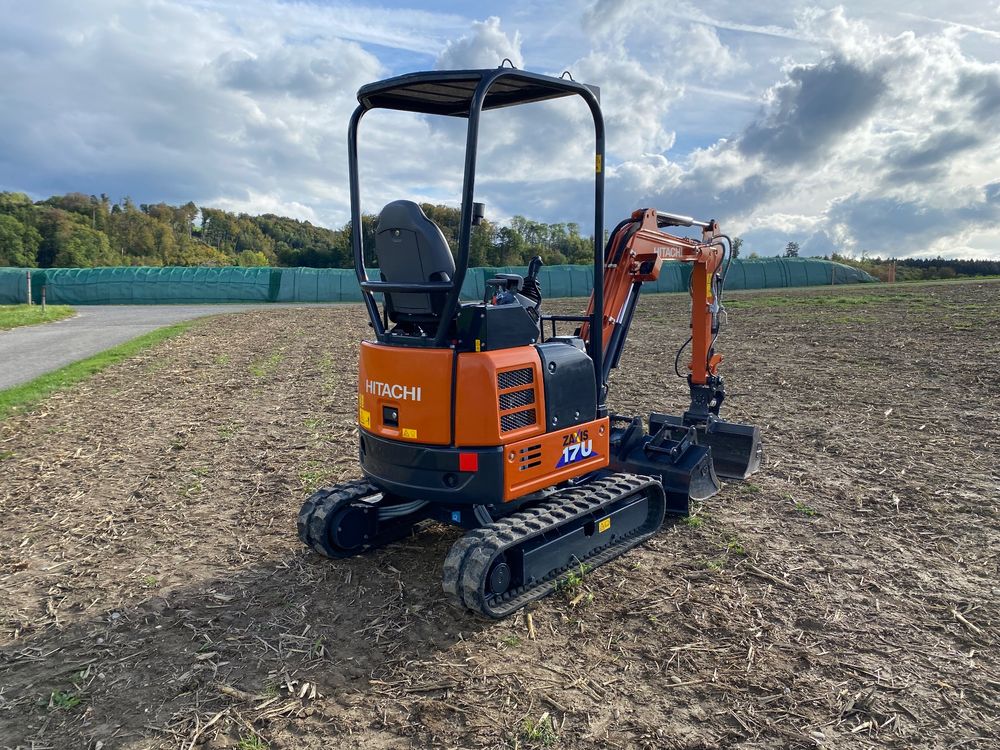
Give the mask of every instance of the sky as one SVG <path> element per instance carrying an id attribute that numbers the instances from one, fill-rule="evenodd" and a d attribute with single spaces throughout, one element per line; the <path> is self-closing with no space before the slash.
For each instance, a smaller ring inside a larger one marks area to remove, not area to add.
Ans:
<path id="1" fill-rule="evenodd" d="M 273 212 L 336 228 L 348 219 L 346 129 L 361 84 L 417 70 L 496 67 L 506 57 L 519 68 L 556 75 L 568 70 L 576 80 L 599 86 L 608 134 L 606 220 L 609 227 L 643 206 L 719 221 L 726 233 L 744 238 L 744 250 L 772 256 L 794 240 L 808 256 L 835 252 L 889 256 L 1000 257 L 1000 0 L 873 0 L 847 3 L 626 0 L 463 2 L 208 0 L 90 0 L 86 3 L 0 0 L 0 190 L 22 190 L 37 199 L 72 191 L 144 202 L 187 202 L 252 213 Z M 582 100 L 571 99 L 487 112 L 481 128 L 477 195 L 492 220 L 519 215 L 546 222 L 577 222 L 586 234 L 593 230 L 593 133 L 589 112 Z M 363 210 L 373 212 L 399 197 L 459 205 L 465 121 L 375 110 L 364 118 L 360 133 Z"/>

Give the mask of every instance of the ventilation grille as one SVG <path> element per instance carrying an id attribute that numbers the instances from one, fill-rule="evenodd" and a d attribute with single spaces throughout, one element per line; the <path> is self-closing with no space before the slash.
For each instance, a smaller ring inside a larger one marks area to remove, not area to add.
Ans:
<path id="1" fill-rule="evenodd" d="M 520 449 L 519 466 L 519 470 L 524 471 L 541 465 L 541 444 L 536 444 Z"/>
<path id="2" fill-rule="evenodd" d="M 508 414 L 501 416 L 501 432 L 506 432 L 525 427 L 534 425 L 536 422 L 536 413 L 534 408 L 527 410 Z"/>
<path id="3" fill-rule="evenodd" d="M 501 394 L 499 397 L 499 404 L 501 412 L 521 407 L 525 407 L 535 402 L 535 392 L 533 388 Z"/>
<path id="4" fill-rule="evenodd" d="M 504 390 L 533 383 L 533 367 L 526 368 L 498 373 L 497 378 L 498 386 L 500 390 Z"/>

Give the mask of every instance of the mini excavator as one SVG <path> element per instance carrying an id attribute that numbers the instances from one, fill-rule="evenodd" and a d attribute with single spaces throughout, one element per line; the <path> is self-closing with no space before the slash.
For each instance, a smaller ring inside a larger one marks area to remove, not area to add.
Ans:
<path id="1" fill-rule="evenodd" d="M 502 66 L 496 69 L 424 72 L 395 77 L 361 87 L 348 133 L 353 258 L 374 338 L 361 344 L 358 384 L 359 459 L 364 478 L 321 489 L 306 500 L 298 517 L 298 536 L 315 551 L 330 558 L 347 558 L 409 535 L 416 524 L 429 518 L 466 529 L 445 557 L 442 586 L 450 602 L 490 618 L 502 618 L 553 591 L 570 569 L 601 565 L 648 539 L 661 527 L 666 514 L 687 515 L 691 501 L 707 499 L 720 489 L 719 477 L 742 480 L 759 469 L 762 451 L 758 428 L 724 421 L 718 415 L 726 394 L 715 347 L 720 328 L 724 283 L 733 248 L 716 223 L 649 209 L 636 210 L 604 239 L 604 124 L 596 87 Z M 474 201 L 479 122 L 483 111 L 570 96 L 580 96 L 590 108 L 596 133 L 593 289 L 586 315 L 543 314 L 539 258 L 533 258 L 525 276 L 505 272 L 487 280 L 482 301 L 459 299 L 467 274 L 472 228 L 483 217 L 483 205 Z M 454 254 L 439 228 L 411 200 L 392 201 L 379 214 L 374 245 L 379 279 L 367 277 L 362 240 L 357 138 L 361 117 L 377 107 L 467 119 L 467 141 L 458 246 Z M 691 333 L 674 362 L 678 375 L 681 355 L 690 346 L 686 376 L 691 406 L 681 415 L 624 416 L 610 413 L 606 404 L 609 375 L 619 364 L 643 283 L 656 281 L 665 263 L 690 263 Z M 700 229 L 700 239 L 675 236 L 663 230 L 676 226 Z"/>

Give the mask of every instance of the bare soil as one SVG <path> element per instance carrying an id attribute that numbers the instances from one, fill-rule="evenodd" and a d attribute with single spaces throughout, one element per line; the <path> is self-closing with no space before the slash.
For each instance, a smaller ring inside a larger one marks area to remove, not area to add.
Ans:
<path id="1" fill-rule="evenodd" d="M 359 475 L 355 464 L 356 344 L 368 329 L 360 306 L 267 310 L 213 318 L 0 426 L 0 747 L 34 748 L 581 748 L 997 748 L 1000 708 L 1000 583 L 998 579 L 1000 283 L 818 289 L 733 295 L 721 344 L 731 395 L 724 409 L 729 419 L 761 425 L 769 458 L 751 482 L 729 484 L 686 522 L 669 523 L 653 541 L 587 576 L 571 595 L 557 595 L 504 622 L 486 622 L 447 607 L 440 586 L 440 563 L 458 531 L 431 524 L 403 542 L 361 558 L 332 562 L 303 549 L 295 537 L 295 515 L 310 489 Z M 683 410 L 686 386 L 673 375 L 674 351 L 686 335 L 687 299 L 674 295 L 644 297 L 620 371 L 612 377 L 612 406 L 618 413 Z M 549 309 L 576 309 L 577 303 L 556 302 Z"/>

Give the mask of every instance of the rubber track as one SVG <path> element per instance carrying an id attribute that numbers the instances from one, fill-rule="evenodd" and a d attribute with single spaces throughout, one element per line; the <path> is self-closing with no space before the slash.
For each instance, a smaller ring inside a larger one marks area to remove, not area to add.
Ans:
<path id="1" fill-rule="evenodd" d="M 443 588 L 450 602 L 457 607 L 467 608 L 487 617 L 497 619 L 507 616 L 528 603 L 552 593 L 561 575 L 578 564 L 601 565 L 643 542 L 655 533 L 662 524 L 665 503 L 662 486 L 653 478 L 628 474 L 615 474 L 580 487 L 564 490 L 538 504 L 468 533 L 456 542 L 449 552 L 444 565 Z M 595 549 L 584 559 L 573 558 L 560 568 L 552 571 L 542 581 L 512 589 L 501 596 L 485 596 L 485 580 L 493 562 L 498 556 L 556 527 L 609 507 L 629 497 L 644 492 L 650 501 L 650 511 L 644 524 L 631 532 L 617 537 L 607 545 Z"/>
<path id="2" fill-rule="evenodd" d="M 384 530 L 363 546 L 349 549 L 338 547 L 332 544 L 327 533 L 329 519 L 340 510 L 351 503 L 362 501 L 369 496 L 377 494 L 379 490 L 365 480 L 361 479 L 321 489 L 309 496 L 302 505 L 297 520 L 298 537 L 302 542 L 321 555 L 336 559 L 350 557 L 390 543 L 406 535 L 416 522 L 422 519 L 422 516 L 387 523 Z"/>

